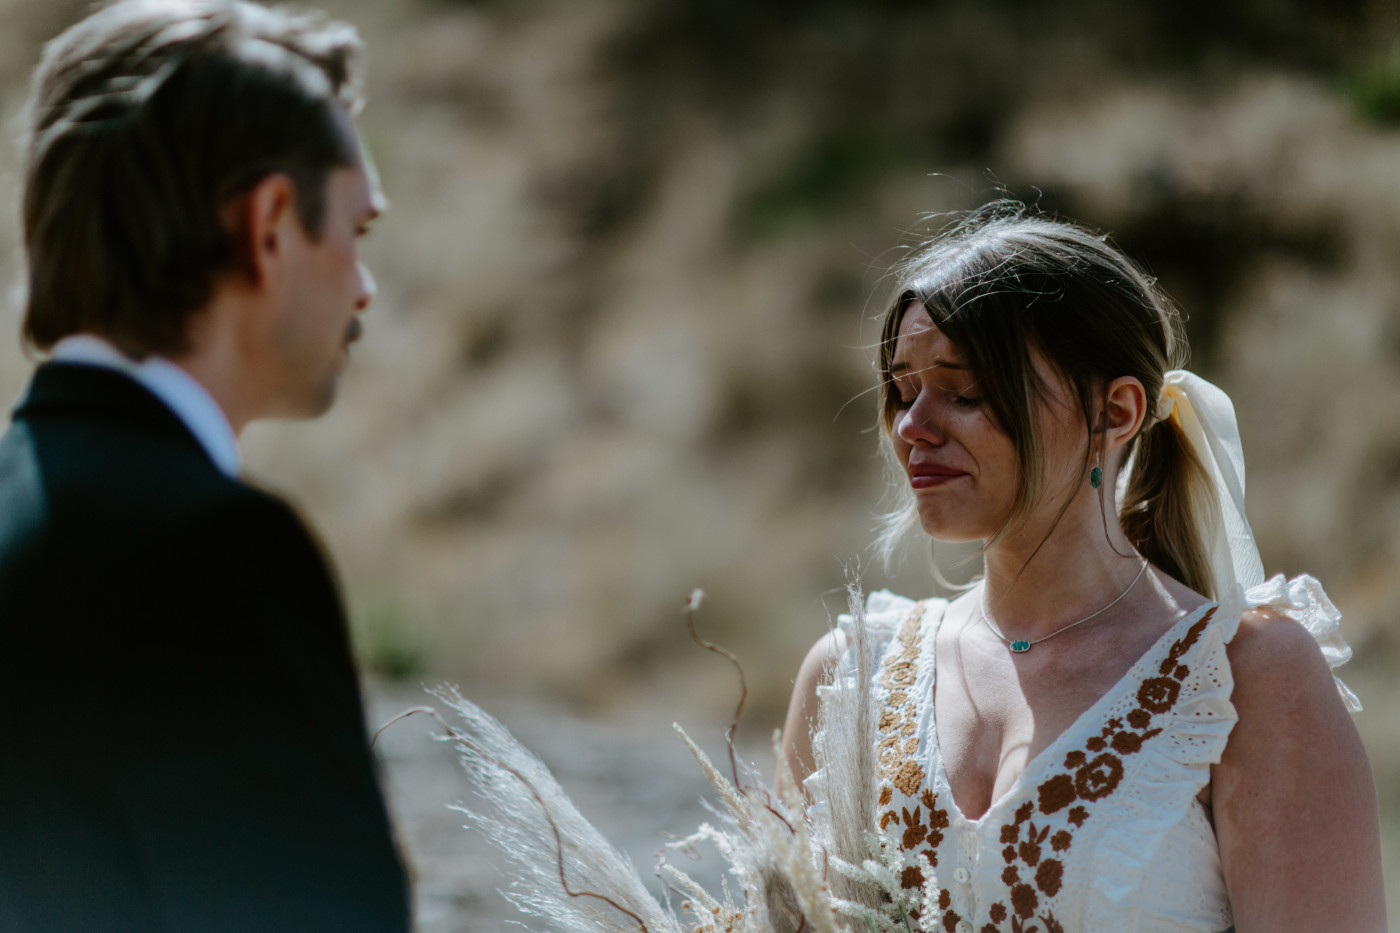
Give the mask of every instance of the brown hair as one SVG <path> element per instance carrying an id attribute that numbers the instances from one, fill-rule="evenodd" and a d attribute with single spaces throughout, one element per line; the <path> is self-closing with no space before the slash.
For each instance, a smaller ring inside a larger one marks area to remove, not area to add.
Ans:
<path id="1" fill-rule="evenodd" d="M 1048 392 L 1032 363 L 1032 351 L 1038 352 L 1067 383 L 1092 435 L 1098 393 L 1113 379 L 1129 375 L 1141 381 L 1150 403 L 1146 421 L 1122 454 L 1129 481 L 1118 516 L 1128 539 L 1156 566 L 1206 596 L 1217 596 L 1197 518 L 1213 505 L 1207 476 L 1173 420 L 1157 420 L 1152 401 L 1159 397 L 1167 370 L 1185 366 L 1187 351 L 1179 313 L 1154 280 L 1104 238 L 1080 226 L 1036 214 L 1017 202 L 1002 200 L 972 212 L 927 244 L 898 269 L 894 296 L 885 314 L 880 349 L 880 422 L 887 441 L 891 437 L 899 394 L 889 370 L 902 318 L 911 302 L 921 302 L 938 328 L 963 352 L 994 417 L 1013 443 L 1020 462 L 1020 481 L 1008 519 L 991 540 L 1025 520 L 1041 493 L 1042 445 L 1034 413 Z M 885 550 L 917 521 L 907 487 L 904 502 L 887 517 Z M 1090 445 L 1086 447 L 1084 470 L 1088 474 Z"/>
<path id="2" fill-rule="evenodd" d="M 91 332 L 105 337 L 135 357 L 186 350 L 186 321 L 212 297 L 216 275 L 238 263 L 232 235 L 221 221 L 220 208 L 271 173 L 286 173 L 295 185 L 298 217 L 310 235 L 319 236 L 323 220 L 325 180 L 331 168 L 357 164 L 357 144 L 336 110 L 353 111 L 359 103 L 352 74 L 361 47 L 352 26 L 263 8 L 243 0 L 122 0 L 80 21 L 48 45 L 34 76 L 26 116 L 23 222 L 28 271 L 28 295 L 23 331 L 26 342 L 42 350 L 74 332 Z"/>

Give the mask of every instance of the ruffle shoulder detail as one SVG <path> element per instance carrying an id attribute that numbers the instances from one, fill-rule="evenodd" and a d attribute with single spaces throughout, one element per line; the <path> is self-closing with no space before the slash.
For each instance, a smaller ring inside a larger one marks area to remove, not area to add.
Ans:
<path id="1" fill-rule="evenodd" d="M 857 702 L 858 698 L 871 703 L 872 682 L 862 682 L 860 671 L 860 651 L 866 649 L 866 677 L 873 677 L 901 626 L 919 603 L 886 590 L 879 590 L 869 594 L 863 606 L 857 610 L 853 600 L 853 612 L 840 614 L 837 618 L 836 630 L 845 636 L 845 649 L 837 661 L 831 682 L 816 687 L 822 719 L 834 716 L 839 720 L 854 714 L 854 710 L 866 707 Z M 826 807 L 829 796 L 826 786 L 824 747 L 828 744 L 824 735 L 819 731 L 814 734 L 814 753 L 819 767 L 803 782 L 816 807 Z M 847 712 L 834 712 L 848 706 Z M 870 738 L 872 746 L 874 740 L 872 731 Z"/>
<path id="2" fill-rule="evenodd" d="M 1340 632 L 1341 614 L 1329 598 L 1316 578 L 1305 574 L 1289 579 L 1279 574 L 1259 585 L 1242 591 L 1238 587 L 1235 596 L 1240 610 L 1231 614 L 1238 619 L 1239 614 L 1251 608 L 1266 607 L 1292 619 L 1302 625 L 1317 643 L 1329 668 L 1334 671 L 1334 682 L 1347 709 L 1354 713 L 1363 709 L 1359 699 L 1335 674 L 1335 670 L 1351 659 L 1353 651 Z"/>
<path id="3" fill-rule="evenodd" d="M 884 589 L 869 593 L 864 606 L 863 613 L 865 636 L 869 642 L 872 653 L 877 662 L 902 623 L 916 605 L 915 601 Z M 847 648 L 841 669 L 846 670 L 854 647 L 859 627 L 855 613 L 843 613 L 837 616 L 837 628 L 846 638 Z"/>
<path id="4" fill-rule="evenodd" d="M 865 641 L 869 646 L 871 663 L 877 668 L 901 626 L 914 610 L 919 602 L 886 590 L 879 590 L 870 593 L 865 603 L 862 614 Z M 838 664 L 837 673 L 853 686 L 858 664 L 856 653 L 861 626 L 854 613 L 842 613 L 837 618 L 837 628 L 846 638 L 846 648 Z M 947 601 L 942 599 L 925 600 L 929 607 L 926 618 L 934 618 L 934 610 L 947 606 Z M 864 684 L 863 689 L 870 689 L 870 684 Z"/>

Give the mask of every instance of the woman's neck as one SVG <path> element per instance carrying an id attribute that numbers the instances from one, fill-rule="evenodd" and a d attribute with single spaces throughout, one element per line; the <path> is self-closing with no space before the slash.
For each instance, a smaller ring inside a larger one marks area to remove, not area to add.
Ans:
<path id="1" fill-rule="evenodd" d="M 1007 637 L 1034 640 L 1102 610 L 1132 587 L 1143 567 L 1143 559 L 1123 534 L 1111 509 L 1106 516 L 1100 513 L 1098 502 L 1077 502 L 1048 529 L 1031 525 L 996 542 L 985 551 L 986 573 L 982 608 Z"/>

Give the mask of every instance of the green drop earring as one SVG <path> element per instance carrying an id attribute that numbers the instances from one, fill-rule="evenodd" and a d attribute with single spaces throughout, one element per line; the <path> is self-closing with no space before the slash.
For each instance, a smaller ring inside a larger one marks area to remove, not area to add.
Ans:
<path id="1" fill-rule="evenodd" d="M 1099 462 L 1099 457 L 1097 453 L 1095 455 L 1095 463 L 1090 472 L 1090 484 L 1092 488 L 1097 489 L 1101 487 L 1102 483 L 1102 471 Z"/>

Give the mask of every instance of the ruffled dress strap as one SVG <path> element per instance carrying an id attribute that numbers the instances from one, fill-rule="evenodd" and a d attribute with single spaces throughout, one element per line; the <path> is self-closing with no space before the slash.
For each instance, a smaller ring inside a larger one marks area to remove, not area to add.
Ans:
<path id="1" fill-rule="evenodd" d="M 869 645 L 871 658 L 877 666 L 899 628 L 918 604 L 916 601 L 887 590 L 879 590 L 870 593 L 866 601 L 863 614 L 864 636 Z M 856 656 L 858 628 L 856 616 L 844 612 L 837 617 L 837 630 L 846 637 L 846 649 L 838 665 L 838 675 L 848 678 L 855 678 L 857 667 Z M 867 690 L 870 685 L 860 685 Z"/>
<path id="2" fill-rule="evenodd" d="M 843 703 L 842 696 L 849 698 L 866 694 L 874 688 L 873 683 L 861 679 L 860 651 L 864 648 L 868 664 L 866 678 L 872 676 L 891 647 L 900 628 L 921 603 L 885 590 L 879 590 L 869 594 L 859 615 L 848 613 L 837 616 L 836 630 L 845 636 L 846 646 L 836 665 L 832 682 L 817 686 L 817 695 L 823 716 Z M 827 770 L 820 751 L 825 744 L 821 732 L 816 732 L 813 737 L 819 767 L 802 782 L 815 808 L 825 808 L 835 790 L 826 788 Z"/>
<path id="3" fill-rule="evenodd" d="M 1352 658 L 1352 650 L 1340 633 L 1341 614 L 1314 577 L 1304 574 L 1290 580 L 1279 574 L 1248 590 L 1238 587 L 1232 600 L 1237 608 L 1231 614 L 1237 627 L 1241 613 L 1251 608 L 1266 607 L 1292 619 L 1302 625 L 1317 643 L 1330 669 L 1334 671 Z M 1350 712 L 1359 712 L 1363 708 L 1358 698 L 1334 673 L 1333 677 L 1342 700 Z"/>

